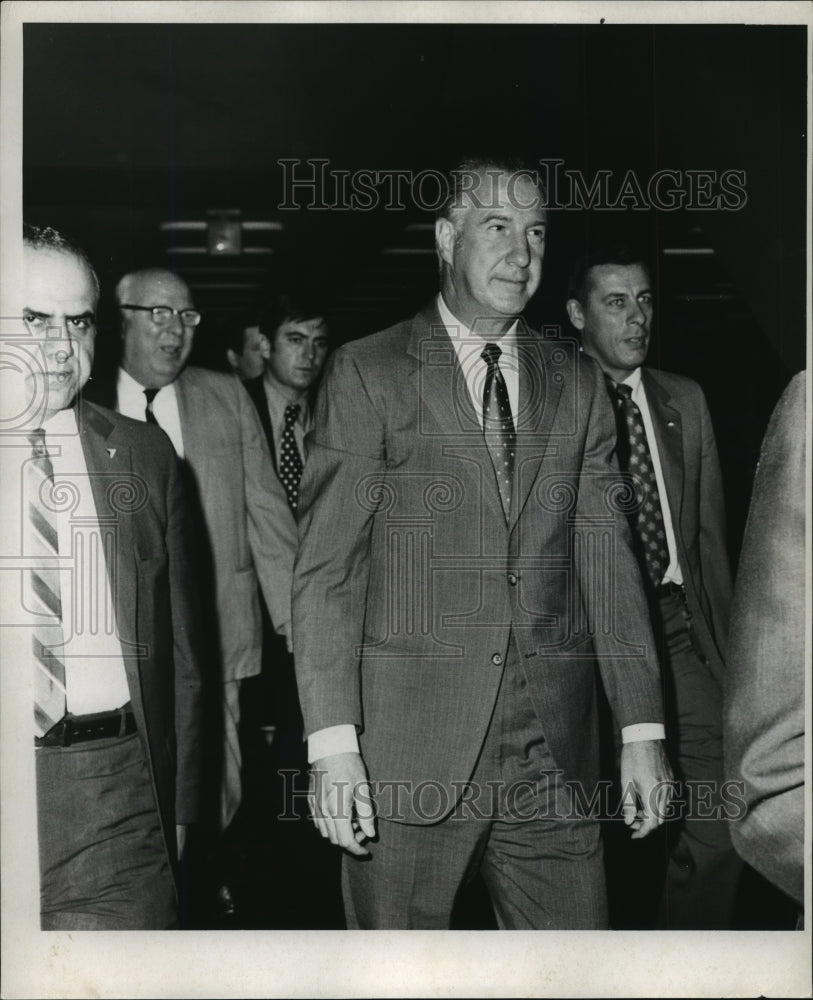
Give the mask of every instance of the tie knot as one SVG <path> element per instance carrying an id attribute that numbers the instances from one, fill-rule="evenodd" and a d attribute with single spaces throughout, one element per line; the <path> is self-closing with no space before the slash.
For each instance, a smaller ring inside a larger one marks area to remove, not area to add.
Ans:
<path id="1" fill-rule="evenodd" d="M 632 387 L 624 383 L 613 383 L 613 389 L 618 398 L 624 400 L 630 400 L 632 395 Z"/>
<path id="2" fill-rule="evenodd" d="M 45 439 L 45 432 L 43 428 L 35 428 L 26 436 L 32 447 L 32 453 L 33 457 L 43 457 L 48 455 Z"/>
<path id="3" fill-rule="evenodd" d="M 298 404 L 289 404 L 285 410 L 285 426 L 290 427 L 294 425 L 298 418 L 300 408 Z"/>
<path id="4" fill-rule="evenodd" d="M 148 405 L 152 404 L 159 390 L 158 388 L 145 388 L 143 391 L 147 401 Z"/>
<path id="5" fill-rule="evenodd" d="M 481 356 L 488 366 L 492 366 L 497 364 L 502 353 L 501 349 L 497 344 L 491 343 L 487 343 L 481 353 Z"/>

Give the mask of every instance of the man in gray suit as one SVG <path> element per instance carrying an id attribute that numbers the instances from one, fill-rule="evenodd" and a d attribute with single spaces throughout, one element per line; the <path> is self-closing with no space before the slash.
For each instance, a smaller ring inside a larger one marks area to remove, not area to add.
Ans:
<path id="1" fill-rule="evenodd" d="M 187 285 L 177 274 L 161 269 L 149 269 L 126 274 L 115 288 L 122 319 L 123 356 L 115 386 L 100 387 L 94 379 L 95 392 L 123 414 L 161 426 L 174 445 L 197 516 L 196 557 L 200 593 L 204 604 L 204 619 L 198 624 L 211 655 L 221 693 L 221 734 L 211 756 L 220 775 L 218 801 L 210 803 L 209 821 L 224 831 L 233 819 L 241 800 L 239 721 L 239 692 L 241 680 L 259 673 L 261 660 L 261 625 L 258 582 L 262 589 L 275 630 L 290 634 L 290 582 L 296 537 L 292 523 L 278 519 L 277 510 L 286 503 L 255 409 L 236 377 L 186 365 L 200 318 Z"/>
<path id="2" fill-rule="evenodd" d="M 612 413 L 599 369 L 565 340 L 546 341 L 517 320 L 540 282 L 547 216 L 536 178 L 516 164 L 480 159 L 460 164 L 435 227 L 442 293 L 413 319 L 339 349 L 330 360 L 319 396 L 300 495 L 300 547 L 294 575 L 293 614 L 297 676 L 313 771 L 313 813 L 319 832 L 344 849 L 343 891 L 349 927 L 447 928 L 458 888 L 480 870 L 503 928 L 601 928 L 607 924 L 599 823 L 589 807 L 597 774 L 595 655 L 625 743 L 622 764 L 631 791 L 623 815 L 638 839 L 659 825 L 671 775 L 659 740 L 663 735 L 659 674 L 626 521 L 611 502 L 618 485 Z"/>

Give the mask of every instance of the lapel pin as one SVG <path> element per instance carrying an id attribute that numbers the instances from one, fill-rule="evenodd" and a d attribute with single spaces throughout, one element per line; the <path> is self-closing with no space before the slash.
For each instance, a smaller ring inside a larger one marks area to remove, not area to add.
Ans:
<path id="1" fill-rule="evenodd" d="M 115 457 L 116 452 L 116 448 L 108 448 L 106 449 L 108 454 L 111 459 Z"/>
<path id="2" fill-rule="evenodd" d="M 668 427 L 674 427 L 674 422 L 672 421 L 668 421 L 667 424 Z"/>

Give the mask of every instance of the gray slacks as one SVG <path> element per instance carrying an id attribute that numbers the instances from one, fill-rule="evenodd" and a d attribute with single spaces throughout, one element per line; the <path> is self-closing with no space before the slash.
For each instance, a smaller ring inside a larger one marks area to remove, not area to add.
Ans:
<path id="1" fill-rule="evenodd" d="M 368 845 L 371 857 L 366 860 L 344 855 L 342 880 L 347 922 L 349 928 L 448 929 L 457 891 L 479 871 L 488 890 L 500 929 L 601 929 L 607 927 L 607 905 L 599 822 L 573 816 L 570 801 L 558 778 L 527 689 L 527 681 L 512 637 L 493 715 L 471 783 L 472 791 L 445 820 L 421 826 L 377 819 L 378 839 Z"/>
<path id="2" fill-rule="evenodd" d="M 102 739 L 63 747 L 37 747 L 36 752 L 37 799 L 41 898 L 41 926 L 43 930 L 162 929 L 176 925 L 178 902 L 144 751 L 138 733 L 121 738 Z"/>

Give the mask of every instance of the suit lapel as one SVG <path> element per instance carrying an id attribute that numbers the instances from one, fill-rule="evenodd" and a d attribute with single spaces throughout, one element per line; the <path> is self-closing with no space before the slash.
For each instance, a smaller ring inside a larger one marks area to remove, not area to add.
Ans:
<path id="1" fill-rule="evenodd" d="M 652 419 L 670 510 L 675 523 L 675 533 L 677 537 L 677 525 L 682 513 L 684 467 L 683 448 L 683 431 L 681 414 L 672 404 L 670 395 L 648 368 L 642 368 L 642 378 Z"/>
<path id="2" fill-rule="evenodd" d="M 123 660 L 134 710 L 144 732 L 143 705 L 140 694 L 139 656 L 144 654 L 139 644 L 149 638 L 137 635 L 136 543 L 133 532 L 133 516 L 121 513 L 128 508 L 138 509 L 139 498 L 145 501 L 149 487 L 141 477 L 133 474 L 130 448 L 117 436 L 115 426 L 99 409 L 80 402 L 78 406 L 78 421 L 80 437 L 100 528 L 110 525 L 115 526 L 115 541 L 112 547 L 115 556 L 114 565 L 105 557 L 105 564 L 116 615 L 117 630 L 122 646 Z"/>
<path id="3" fill-rule="evenodd" d="M 562 392 L 563 378 L 549 378 L 543 343 L 539 336 L 532 333 L 521 322 L 517 341 L 519 373 L 519 411 L 515 420 L 517 435 L 517 455 L 510 525 L 512 529 L 522 513 L 539 472 L 540 465 L 548 449 L 550 435 Z"/>
<path id="4" fill-rule="evenodd" d="M 471 401 L 463 372 L 449 334 L 434 304 L 416 317 L 406 351 L 417 360 L 415 375 L 419 400 L 419 432 L 436 433 L 426 424 L 431 416 L 449 442 L 445 446 L 450 456 L 456 456 L 477 464 L 485 502 L 491 509 L 491 514 L 504 522 L 505 517 L 490 455 L 486 446 L 481 424 Z"/>
<path id="5" fill-rule="evenodd" d="M 248 380 L 243 383 L 249 394 L 256 408 L 268 443 L 275 469 L 277 465 L 272 427 L 267 397 L 263 383 L 263 375 L 256 378 Z"/>

